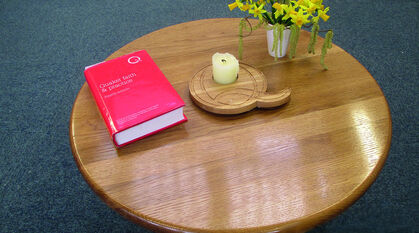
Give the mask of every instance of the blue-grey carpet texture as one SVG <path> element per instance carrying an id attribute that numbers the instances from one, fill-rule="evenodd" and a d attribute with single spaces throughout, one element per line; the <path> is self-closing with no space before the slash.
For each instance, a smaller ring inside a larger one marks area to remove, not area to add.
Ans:
<path id="1" fill-rule="evenodd" d="M 102 60 L 124 45 L 143 35 L 170 25 L 198 19 L 225 17 L 241 17 L 238 12 L 230 12 L 226 6 L 231 1 L 211 0 L 162 0 L 158 1 L 132 0 L 48 0 L 44 1 L 26 0 L 0 0 L 0 186 L 0 232 L 151 232 L 122 217 L 99 199 L 86 183 L 77 168 L 70 149 L 68 125 L 73 102 L 84 81 L 83 67 Z M 362 63 L 377 81 L 384 93 L 391 109 L 393 128 L 392 143 L 388 159 L 377 180 L 357 202 L 335 218 L 315 228 L 311 232 L 360 232 L 419 232 L 419 190 L 416 181 L 418 177 L 419 127 L 418 75 L 419 33 L 419 0 L 324 0 L 325 4 L 331 7 L 329 23 L 322 28 L 333 28 L 335 33 L 334 43 L 346 50 Z"/>

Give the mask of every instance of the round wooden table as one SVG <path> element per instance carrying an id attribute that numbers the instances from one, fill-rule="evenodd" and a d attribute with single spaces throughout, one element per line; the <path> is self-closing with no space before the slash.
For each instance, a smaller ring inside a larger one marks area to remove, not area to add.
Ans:
<path id="1" fill-rule="evenodd" d="M 108 205 L 126 217 L 144 226 L 158 231 L 217 232 L 240 232 L 305 231 L 337 215 L 356 201 L 375 180 L 385 162 L 391 142 L 391 118 L 388 105 L 379 86 L 365 68 L 349 54 L 334 44 L 325 59 L 330 70 L 324 71 L 318 61 L 323 39 L 319 38 L 316 55 L 308 55 L 306 51 L 309 37 L 309 32 L 302 32 L 298 46 L 296 58 L 290 61 L 287 57 L 276 61 L 267 54 L 265 30 L 259 29 L 244 39 L 243 62 L 261 70 L 268 79 L 268 91 L 277 91 L 289 86 L 293 90 L 289 104 L 273 109 L 255 109 L 246 113 L 228 116 L 209 113 L 194 105 L 189 95 L 188 82 L 201 68 L 211 64 L 211 56 L 216 52 L 229 52 L 237 57 L 239 19 L 206 19 L 171 26 L 148 34 L 128 44 L 111 55 L 109 59 L 145 48 L 186 103 L 185 112 L 189 121 L 119 149 L 114 147 L 87 85 L 83 85 L 74 104 L 70 122 L 70 141 L 75 160 L 81 172 L 89 185 Z"/>

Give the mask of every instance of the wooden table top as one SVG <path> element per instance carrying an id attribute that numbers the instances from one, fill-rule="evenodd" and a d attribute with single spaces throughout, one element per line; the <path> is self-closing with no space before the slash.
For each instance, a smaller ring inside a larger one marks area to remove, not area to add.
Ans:
<path id="1" fill-rule="evenodd" d="M 268 79 L 268 91 L 277 91 L 289 86 L 292 90 L 290 103 L 275 109 L 257 109 L 238 115 L 226 116 L 209 113 L 194 105 L 189 95 L 188 82 L 201 68 L 211 64 L 211 56 L 216 52 L 229 52 L 237 57 L 239 19 L 208 19 L 174 25 L 148 34 L 128 44 L 111 55 L 109 59 L 145 48 L 186 103 L 185 112 L 190 121 L 119 149 L 115 149 L 87 85 L 83 85 L 75 101 L 70 122 L 70 141 L 75 160 L 86 181 L 107 204 L 126 217 L 146 227 L 162 231 L 221 232 L 238 232 L 305 231 L 337 215 L 356 201 L 375 180 L 385 162 L 391 142 L 391 118 L 387 102 L 375 80 L 361 64 L 349 54 L 334 44 L 325 59 L 330 70 L 324 71 L 319 63 L 319 54 L 323 39 L 319 38 L 316 55 L 308 55 L 306 51 L 309 38 L 308 31 L 301 34 L 296 58 L 291 61 L 286 58 L 276 61 L 267 54 L 265 30 L 259 29 L 244 39 L 243 62 L 261 70 Z"/>

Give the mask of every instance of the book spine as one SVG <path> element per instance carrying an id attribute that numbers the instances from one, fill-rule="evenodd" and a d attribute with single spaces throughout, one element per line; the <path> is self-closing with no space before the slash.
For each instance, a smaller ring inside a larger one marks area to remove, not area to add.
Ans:
<path id="1" fill-rule="evenodd" d="M 84 72 L 85 77 L 89 87 L 97 105 L 98 109 L 99 110 L 104 121 L 112 138 L 114 138 L 114 134 L 118 132 L 114 125 L 111 117 L 110 112 L 105 103 L 96 82 L 95 82 L 93 77 L 90 73 L 88 68 Z"/>

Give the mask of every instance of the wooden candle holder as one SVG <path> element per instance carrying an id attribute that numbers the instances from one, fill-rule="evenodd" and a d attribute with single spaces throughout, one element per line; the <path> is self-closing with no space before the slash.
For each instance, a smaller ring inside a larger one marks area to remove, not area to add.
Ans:
<path id="1" fill-rule="evenodd" d="M 234 83 L 225 85 L 216 83 L 213 79 L 212 72 L 212 65 L 208 65 L 195 74 L 189 82 L 189 88 L 190 94 L 194 103 L 203 109 L 210 112 L 220 114 L 237 114 L 249 111 L 256 107 L 261 108 L 270 108 L 277 107 L 286 103 L 290 100 L 291 90 L 290 88 L 286 88 L 277 93 L 266 93 L 267 87 L 267 81 L 263 73 L 259 70 L 249 65 L 240 62 L 240 68 L 238 78 Z"/>

